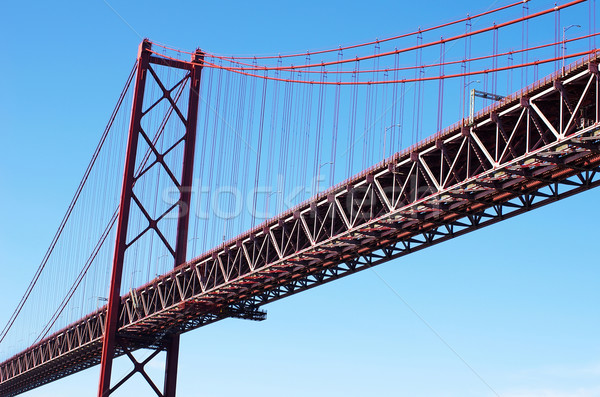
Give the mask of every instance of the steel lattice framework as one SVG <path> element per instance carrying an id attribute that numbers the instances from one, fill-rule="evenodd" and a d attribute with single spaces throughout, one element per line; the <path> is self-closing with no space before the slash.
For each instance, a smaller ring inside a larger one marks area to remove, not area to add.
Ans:
<path id="1" fill-rule="evenodd" d="M 152 389 L 160 396 L 174 397 L 176 393 L 176 384 L 179 346 L 179 334 L 173 333 L 164 336 L 161 341 L 166 351 L 166 357 L 164 389 L 162 393 L 133 356 L 119 334 L 119 319 L 121 300 L 121 283 L 126 253 L 144 236 L 153 233 L 159 238 L 158 244 L 162 245 L 172 257 L 174 265 L 185 263 L 186 254 L 193 166 L 198 108 L 200 79 L 203 62 L 203 53 L 199 50 L 192 56 L 192 63 L 179 62 L 151 56 L 151 43 L 145 39 L 140 45 L 138 56 L 134 98 L 130 123 L 125 164 L 110 288 L 102 345 L 100 381 L 98 395 L 104 397 L 109 396 L 134 374 L 140 372 Z M 171 184 L 179 193 L 178 200 L 168 208 L 162 209 L 153 216 L 151 208 L 144 204 L 135 188 L 137 183 L 146 178 L 152 168 L 163 170 L 168 176 Z M 161 152 L 143 126 L 144 119 L 162 100 L 168 104 L 168 112 L 174 113 L 183 125 L 183 132 Z M 111 388 L 112 364 L 118 347 L 127 355 L 134 364 L 134 370 Z M 154 64 L 186 70 L 183 77 L 171 87 L 166 86 L 151 65 Z M 129 221 L 133 206 L 137 207 L 147 222 L 146 227 L 128 237 Z M 161 221 L 166 215 L 177 212 L 177 228 L 174 242 L 169 240 Z M 151 78 L 159 85 L 162 95 L 156 100 L 144 105 L 146 80 Z M 181 177 L 177 177 L 174 166 L 165 161 L 165 157 L 179 146 L 183 148 Z M 144 140 L 149 148 L 151 161 L 142 160 L 139 165 L 144 165 L 136 174 L 136 158 L 139 140 Z M 186 116 L 173 93 L 187 86 L 189 92 Z"/>
<path id="2" fill-rule="evenodd" d="M 450 239 L 600 185 L 600 142 L 598 57 L 589 57 L 511 96 L 477 114 L 470 125 L 456 125 L 386 160 L 287 212 L 158 278 L 121 298 L 118 325 L 119 344 L 115 346 L 115 355 L 131 355 L 131 351 L 142 348 L 167 349 L 169 337 L 229 317 L 263 320 L 266 314 L 258 309 L 262 305 Z M 100 309 L 0 365 L 0 395 L 12 396 L 100 363 L 106 310 Z"/>

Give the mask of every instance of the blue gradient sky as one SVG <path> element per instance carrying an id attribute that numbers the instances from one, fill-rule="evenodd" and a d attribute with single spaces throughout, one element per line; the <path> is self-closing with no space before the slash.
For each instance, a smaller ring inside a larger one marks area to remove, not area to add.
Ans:
<path id="1" fill-rule="evenodd" d="M 600 271 L 597 248 L 600 190 L 591 191 L 426 250 L 267 306 L 268 320 L 260 323 L 229 319 L 182 336 L 179 384 L 179 396 L 382 396 L 600 396 Z M 140 41 L 144 37 L 185 49 L 204 48 L 217 53 L 281 53 L 327 48 L 385 37 L 448 21 L 509 2 L 440 1 L 414 2 L 305 1 L 300 3 L 227 1 L 221 2 L 133 2 L 93 0 L 85 2 L 49 1 L 4 3 L 0 17 L 0 91 L 0 149 L 0 206 L 3 210 L 0 231 L 0 266 L 4 282 L 0 291 L 0 324 L 9 317 L 40 261 L 64 213 L 131 68 Z M 97 367 L 25 394 L 29 396 L 95 396 L 97 386 Z M 133 383 L 119 395 L 150 395 L 141 383 Z M 117 375 L 125 372 L 129 363 L 121 361 L 114 370 Z M 532 1 L 532 8 L 548 8 L 549 1 Z M 152 364 L 150 371 L 160 374 L 160 363 Z"/>

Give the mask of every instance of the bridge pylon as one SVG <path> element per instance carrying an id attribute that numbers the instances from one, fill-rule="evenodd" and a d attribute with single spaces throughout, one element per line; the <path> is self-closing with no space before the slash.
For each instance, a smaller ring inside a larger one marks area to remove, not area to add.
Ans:
<path id="1" fill-rule="evenodd" d="M 122 303 L 121 284 L 126 251 L 132 247 L 145 233 L 153 232 L 159 237 L 159 241 L 172 257 L 174 267 L 186 261 L 191 193 L 201 71 L 204 63 L 204 53 L 199 50 L 192 54 L 191 62 L 185 62 L 153 56 L 151 41 L 144 39 L 139 48 L 135 84 L 118 217 L 116 238 L 106 319 L 102 341 L 101 369 L 98 397 L 108 397 L 136 373 L 141 374 L 158 396 L 173 397 L 176 391 L 179 344 L 179 333 L 166 333 L 158 339 L 138 341 L 121 338 L 119 334 L 119 315 Z M 153 167 L 161 167 L 171 179 L 178 193 L 177 202 L 160 214 L 154 214 L 135 193 L 134 186 Z M 170 146 L 161 150 L 151 134 L 142 127 L 143 118 L 161 101 L 166 101 L 169 115 L 173 114 L 183 122 L 185 133 Z M 144 370 L 144 366 L 162 351 L 166 351 L 165 376 L 162 392 Z M 113 359 L 122 355 L 128 356 L 134 365 L 134 369 L 111 387 Z M 152 65 L 185 70 L 184 77 L 171 87 L 160 78 Z M 137 206 L 148 222 L 148 226 L 139 232 L 131 233 L 128 227 L 132 206 Z M 169 243 L 160 221 L 168 215 L 177 213 L 177 226 L 175 244 Z M 138 152 L 140 140 L 144 140 L 155 160 L 137 170 L 136 156 Z M 182 164 L 174 165 L 165 160 L 165 155 L 183 144 Z M 144 97 L 148 79 L 153 79 L 162 92 L 158 99 Z M 139 363 L 132 353 L 134 349 L 149 346 L 155 351 L 145 360 Z M 183 92 L 183 88 L 188 90 L 187 116 L 182 115 L 185 111 L 174 96 L 174 91 Z M 174 176 L 180 168 L 180 177 Z M 144 98 L 153 102 L 145 104 Z"/>

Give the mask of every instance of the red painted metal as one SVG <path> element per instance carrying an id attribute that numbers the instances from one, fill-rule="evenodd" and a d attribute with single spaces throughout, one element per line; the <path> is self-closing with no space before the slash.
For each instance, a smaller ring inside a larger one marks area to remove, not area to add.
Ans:
<path id="1" fill-rule="evenodd" d="M 225 69 L 232 70 L 242 70 L 246 71 L 251 70 L 284 70 L 288 71 L 293 70 L 302 70 L 312 68 L 321 68 L 321 67 L 367 60 L 380 57 L 409 52 L 425 48 L 443 44 L 458 40 L 476 36 L 487 32 L 491 32 L 501 28 L 529 20 L 580 4 L 587 0 L 573 0 L 571 2 L 546 9 L 542 11 L 505 22 L 479 29 L 478 30 L 430 42 L 418 44 L 414 46 L 397 49 L 391 51 L 359 57 L 327 62 L 300 65 L 261 67 L 246 63 L 240 63 L 241 67 L 230 67 Z M 210 56 L 221 60 L 233 60 L 234 58 L 209 53 Z M 238 60 L 245 57 L 235 57 Z M 560 43 L 559 38 L 554 41 Z M 555 59 L 561 59 L 561 57 L 556 56 Z M 211 65 L 215 68 L 219 65 Z M 303 57 L 308 54 L 302 54 Z M 382 40 L 377 41 L 382 43 Z"/>
<path id="2" fill-rule="evenodd" d="M 175 265 L 177 266 L 186 262 L 191 194 L 191 190 L 193 178 L 193 169 L 197 122 L 199 95 L 201 71 L 204 58 L 203 54 L 199 49 L 192 56 L 193 65 L 190 71 L 190 86 L 184 152 L 181 182 L 179 213 L 175 254 Z M 176 394 L 176 384 L 179 346 L 180 335 L 176 334 L 169 337 L 167 344 L 167 352 L 165 372 L 164 393 L 164 397 L 174 397 Z"/>
<path id="3" fill-rule="evenodd" d="M 134 96 L 130 124 L 120 205 L 115 248 L 107 313 L 102 349 L 101 366 L 101 371 L 98 394 L 100 397 L 109 395 L 112 364 L 115 353 L 119 311 L 121 298 L 120 293 L 124 256 L 127 246 L 126 241 L 134 177 L 136 152 L 142 114 L 142 107 L 148 66 L 150 55 L 149 49 L 151 45 L 149 41 L 144 40 L 139 47 Z"/>
<path id="4" fill-rule="evenodd" d="M 146 79 L 149 72 L 157 79 L 155 72 L 150 67 L 151 63 L 161 63 L 151 56 L 151 43 L 145 39 L 139 47 L 136 81 L 129 133 L 117 231 L 117 236 L 114 256 L 108 309 L 102 347 L 101 372 L 98 393 L 98 397 L 106 397 L 124 382 L 119 382 L 114 388 L 110 387 L 112 364 L 116 354 L 118 321 L 121 300 L 120 291 L 125 252 L 130 245 L 126 241 L 131 202 L 135 200 L 134 189 L 137 145 L 141 130 L 141 120 L 144 115 L 143 104 Z M 188 77 L 190 82 L 187 117 L 185 122 L 184 151 L 183 163 L 178 204 L 179 208 L 179 215 L 176 242 L 174 253 L 174 265 L 185 263 L 186 259 L 190 201 L 193 172 L 193 163 L 196 134 L 200 79 L 203 60 L 203 53 L 198 49 L 190 62 L 167 66 L 184 68 L 189 71 Z M 165 349 L 167 354 L 165 368 L 164 397 L 175 397 L 179 343 L 179 334 L 167 335 L 157 349 Z M 156 386 L 149 381 L 154 390 Z"/>
<path id="5" fill-rule="evenodd" d="M 589 57 L 510 96 L 476 114 L 472 123 L 465 125 L 463 120 L 371 167 L 247 232 L 133 291 L 122 299 L 119 328 L 121 339 L 117 341 L 116 354 L 127 355 L 138 348 L 169 349 L 169 362 L 177 363 L 177 339 L 164 339 L 165 332 L 176 335 L 228 317 L 264 320 L 256 309 L 271 302 L 475 230 L 600 185 L 600 141 L 598 57 Z M 104 309 L 100 309 L 0 365 L 0 394 L 9 397 L 97 364 L 102 350 L 102 324 L 106 323 Z M 560 117 L 559 110 L 566 100 L 575 105 L 571 121 Z M 167 379 L 176 380 L 176 367 L 165 372 Z M 134 297 L 149 304 L 135 311 Z M 143 363 L 133 360 L 137 372 L 144 376 Z M 335 213 L 330 222 L 314 215 Z M 151 56 L 148 70 L 161 61 Z M 529 144 L 534 137 L 539 145 Z"/>
<path id="6" fill-rule="evenodd" d="M 176 387 L 178 364 L 180 337 L 177 333 L 176 335 L 172 335 L 167 343 L 167 353 L 165 367 L 164 390 L 163 396 L 167 397 L 174 397 L 176 394 Z"/>
<path id="7" fill-rule="evenodd" d="M 440 45 L 442 52 L 446 42 L 470 37 L 493 30 L 496 44 L 498 28 L 522 22 L 586 1 L 572 0 L 566 4 L 472 32 L 469 16 L 465 34 L 387 52 L 317 64 L 269 67 L 239 62 L 240 58 L 216 57 L 239 65 L 227 67 L 204 62 L 204 54 L 197 49 L 189 63 L 154 52 L 150 41 L 140 43 L 112 271 L 112 279 L 107 311 L 99 310 L 28 349 L 24 353 L 0 365 L 0 394 L 28 389 L 102 362 L 98 396 L 108 396 L 135 373 L 141 374 L 159 396 L 175 397 L 180 333 L 228 317 L 264 319 L 256 309 L 269 302 L 457 236 L 600 184 L 600 149 L 598 49 L 569 55 L 595 54 L 579 64 L 500 101 L 465 124 L 465 120 L 389 158 L 306 202 L 193 260 L 186 264 L 189 216 L 201 69 L 206 66 L 271 80 L 309 84 L 368 85 L 439 80 L 443 92 L 443 79 L 461 77 L 464 93 L 465 76 L 503 71 L 560 60 L 556 57 L 500 67 L 495 59 L 492 68 L 443 75 L 443 66 L 500 56 L 495 47 L 492 55 L 426 65 L 417 62 L 416 68 L 440 66 L 440 75 L 412 79 L 373 81 L 325 81 L 295 80 L 254 75 L 248 71 L 279 70 L 302 70 L 307 73 L 323 73 L 323 66 L 355 62 Z M 157 224 L 159 219 L 152 219 L 134 193 L 138 136 L 142 135 L 179 190 L 178 216 L 175 245 L 171 247 Z M 154 105 L 167 97 L 183 122 L 186 131 L 172 148 L 183 142 L 183 168 L 178 182 L 142 129 L 144 93 L 148 74 L 157 81 L 164 94 Z M 157 232 L 173 257 L 174 270 L 121 297 L 121 280 L 127 248 L 150 228 Z M 185 70 L 189 85 L 187 118 L 183 118 L 169 89 L 162 86 L 154 65 Z M 162 393 L 144 372 L 144 365 L 161 351 L 167 351 Z M 139 206 L 151 225 L 129 243 L 127 237 L 131 200 Z M 110 389 L 112 362 L 119 355 L 129 356 L 135 369 Z M 145 348 L 154 350 L 150 358 L 140 363 L 130 353 Z M 554 43 L 513 51 L 509 54 L 560 44 L 558 36 Z M 305 56 L 340 50 L 336 49 L 287 56 Z M 376 69 L 337 73 L 373 73 L 383 71 Z M 151 303 L 138 311 L 137 298 Z M 377 41 L 343 48 L 353 48 L 383 42 Z M 563 119 L 565 104 L 572 116 Z M 560 183 L 570 187 L 570 191 L 559 190 Z M 515 3 L 481 15 L 520 4 Z M 320 67 L 321 71 L 303 69 Z M 532 137 L 539 143 L 530 145 Z"/>

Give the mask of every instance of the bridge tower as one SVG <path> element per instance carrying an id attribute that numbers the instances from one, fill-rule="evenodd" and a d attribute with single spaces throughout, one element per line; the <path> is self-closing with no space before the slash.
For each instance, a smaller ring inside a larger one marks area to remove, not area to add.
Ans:
<path id="1" fill-rule="evenodd" d="M 158 396 L 175 397 L 179 346 L 179 334 L 164 334 L 160 340 L 149 341 L 140 341 L 140 346 L 134 341 L 121 339 L 118 332 L 121 301 L 121 285 L 125 253 L 142 235 L 150 231 L 155 233 L 160 237 L 160 241 L 172 257 L 174 266 L 185 263 L 188 238 L 189 214 L 198 110 L 200 79 L 205 55 L 199 50 L 192 54 L 191 62 L 186 62 L 158 57 L 152 55 L 152 45 L 146 38 L 139 46 L 135 83 L 117 225 L 117 231 L 107 309 L 107 314 L 102 342 L 101 369 L 98 396 L 103 397 L 109 396 L 135 374 L 140 373 Z M 178 195 L 178 199 L 175 204 L 157 217 L 153 217 L 136 195 L 134 188 L 136 182 L 150 167 L 161 167 L 172 179 Z M 142 121 L 151 109 L 164 99 L 168 104 L 170 113 L 174 113 L 183 123 L 185 132 L 171 147 L 161 153 L 149 132 L 142 129 Z M 162 351 L 166 351 L 164 387 L 161 392 L 144 370 L 144 365 Z M 130 373 L 111 387 L 111 377 L 113 361 L 119 355 L 127 355 L 132 361 L 135 367 Z M 172 87 L 168 87 L 160 78 L 153 65 L 185 70 L 185 76 Z M 178 213 L 175 245 L 171 246 L 160 227 L 160 220 L 174 211 Z M 142 171 L 136 174 L 136 156 L 140 139 L 144 140 L 156 159 Z M 137 206 L 147 219 L 148 227 L 136 234 L 127 233 L 132 206 Z M 179 145 L 183 145 L 182 170 L 179 177 L 175 177 L 175 172 L 163 158 L 166 154 Z M 145 104 L 143 99 L 148 79 L 153 79 L 163 93 L 154 103 Z M 188 90 L 187 116 L 183 115 L 173 94 L 179 86 Z M 131 352 L 138 347 L 151 345 L 154 351 L 144 362 L 138 362 Z"/>

